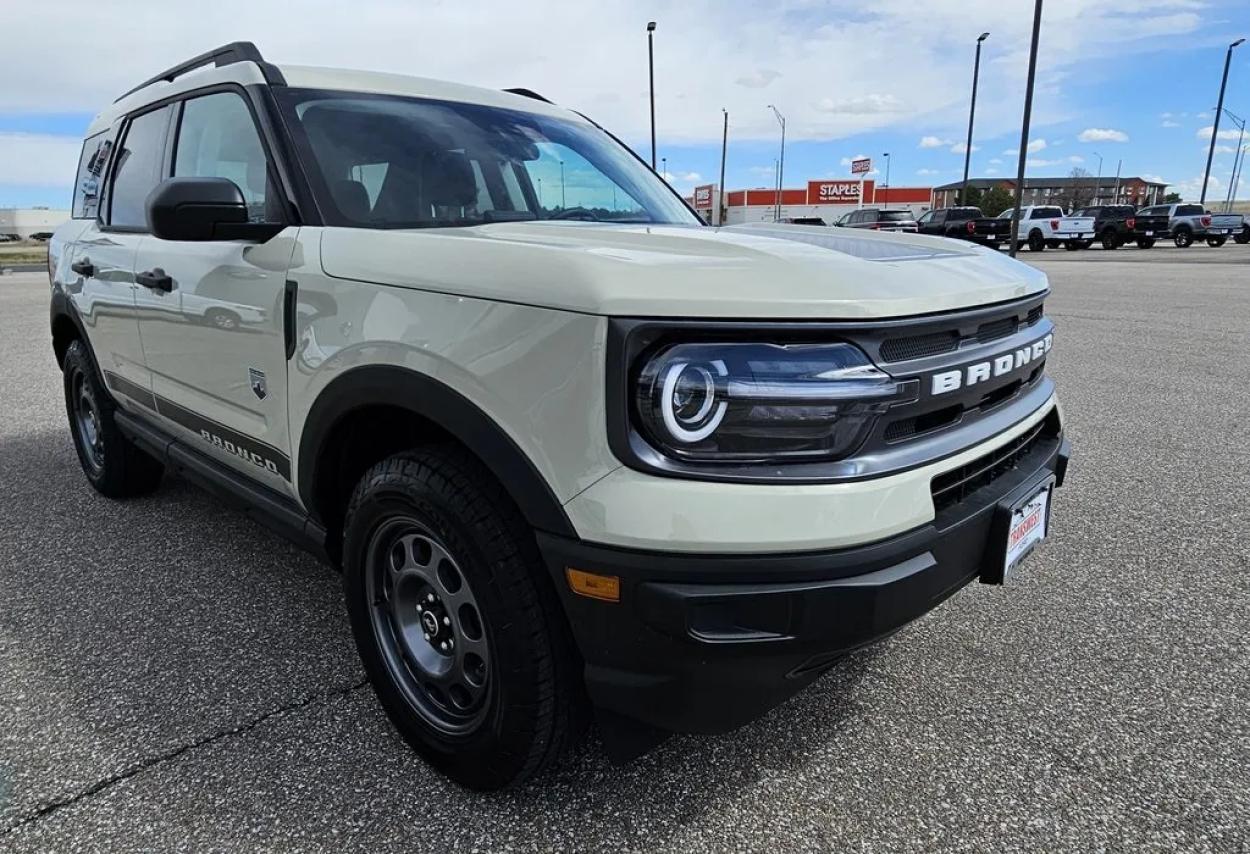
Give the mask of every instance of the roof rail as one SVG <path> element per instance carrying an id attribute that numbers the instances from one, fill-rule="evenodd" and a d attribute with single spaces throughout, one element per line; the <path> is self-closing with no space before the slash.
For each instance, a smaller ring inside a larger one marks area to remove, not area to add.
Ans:
<path id="1" fill-rule="evenodd" d="M 162 81 L 171 82 L 178 77 L 198 68 L 210 65 L 218 67 L 248 61 L 258 63 L 267 81 L 272 85 L 279 85 L 284 82 L 279 71 L 264 60 L 259 50 L 252 42 L 241 41 L 230 43 L 206 52 L 164 71 L 122 94 L 113 102 L 115 103 L 148 86 Z"/>
<path id="2" fill-rule="evenodd" d="M 527 88 L 521 88 L 509 88 L 502 90 L 506 92 L 552 104 L 549 99 Z"/>

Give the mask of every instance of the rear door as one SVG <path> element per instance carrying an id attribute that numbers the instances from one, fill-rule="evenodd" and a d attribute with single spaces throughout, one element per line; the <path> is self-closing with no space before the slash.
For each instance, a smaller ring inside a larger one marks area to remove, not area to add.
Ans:
<path id="1" fill-rule="evenodd" d="M 286 274 L 295 245 L 296 229 L 287 229 L 264 243 L 239 240 L 192 242 L 147 238 L 141 246 L 135 264 L 139 280 L 160 280 L 162 288 L 138 287 L 139 325 L 159 415 L 167 430 L 212 457 L 276 489 L 290 493 L 289 439 L 287 426 L 286 361 L 283 310 Z M 165 176 L 226 177 L 242 189 L 252 222 L 282 222 L 284 209 L 269 158 L 250 105 L 241 91 L 230 88 L 193 96 L 175 105 L 174 134 L 164 169 Z"/>
<path id="2" fill-rule="evenodd" d="M 92 138 L 84 149 L 73 213 L 93 217 L 73 245 L 66 288 L 85 326 L 97 363 L 112 394 L 124 404 L 128 401 L 149 409 L 152 405 L 151 382 L 145 362 L 136 310 L 135 258 L 146 231 L 144 201 L 156 183 L 167 138 L 171 110 L 167 105 L 130 117 L 123 126 Z M 122 141 L 118 147 L 113 141 L 118 135 Z"/>

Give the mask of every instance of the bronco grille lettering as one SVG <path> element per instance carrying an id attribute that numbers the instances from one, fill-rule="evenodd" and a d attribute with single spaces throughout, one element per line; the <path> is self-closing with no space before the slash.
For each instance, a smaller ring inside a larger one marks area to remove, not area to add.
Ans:
<path id="1" fill-rule="evenodd" d="M 991 359 L 969 365 L 959 369 L 933 374 L 931 380 L 931 395 L 938 395 L 947 393 L 988 380 L 992 377 L 999 377 L 1028 365 L 1032 361 L 1040 359 L 1053 349 L 1053 335 L 1049 334 L 1029 345 Z"/>

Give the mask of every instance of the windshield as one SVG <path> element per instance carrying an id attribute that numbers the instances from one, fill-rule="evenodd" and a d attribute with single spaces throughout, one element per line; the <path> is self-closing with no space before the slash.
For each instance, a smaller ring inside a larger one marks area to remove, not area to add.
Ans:
<path id="1" fill-rule="evenodd" d="M 275 90 L 302 159 L 311 166 L 313 189 L 328 224 L 372 228 L 450 227 L 519 220 L 574 220 L 640 223 L 701 224 L 699 220 L 660 179 L 611 136 L 588 123 L 487 106 L 413 98 L 291 88 Z"/>

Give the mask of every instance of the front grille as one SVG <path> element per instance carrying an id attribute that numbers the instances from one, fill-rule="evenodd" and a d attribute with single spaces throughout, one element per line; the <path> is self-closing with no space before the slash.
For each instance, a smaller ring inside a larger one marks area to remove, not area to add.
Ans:
<path id="1" fill-rule="evenodd" d="M 992 483 L 1000 477 L 1014 469 L 1043 439 L 1056 434 L 1056 417 L 1053 412 L 1048 417 L 1020 436 L 1005 445 L 953 470 L 937 476 L 931 481 L 931 492 L 935 510 L 939 512 L 962 501 L 976 491 Z"/>
<path id="2" fill-rule="evenodd" d="M 1024 325 L 1032 325 L 1041 320 L 1044 314 L 1044 305 L 1038 305 L 1029 311 Z"/>
<path id="3" fill-rule="evenodd" d="M 957 349 L 960 339 L 958 331 L 952 330 L 920 335 L 889 339 L 882 343 L 880 351 L 882 359 L 888 362 L 903 361 L 950 352 Z"/>
<path id="4" fill-rule="evenodd" d="M 977 339 L 981 342 L 986 342 L 1006 337 L 1015 333 L 1018 327 L 1017 317 L 1011 316 L 983 324 L 977 330 Z"/>

